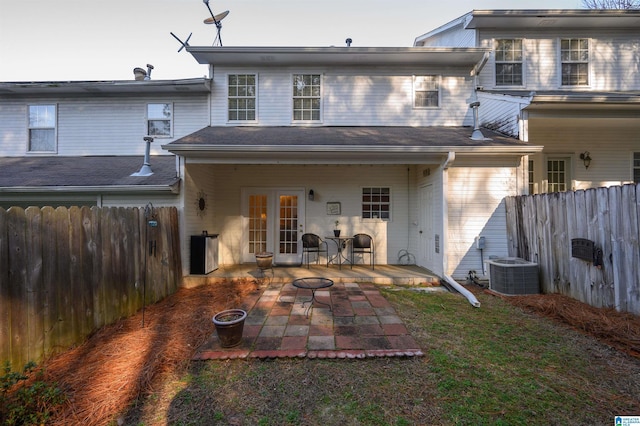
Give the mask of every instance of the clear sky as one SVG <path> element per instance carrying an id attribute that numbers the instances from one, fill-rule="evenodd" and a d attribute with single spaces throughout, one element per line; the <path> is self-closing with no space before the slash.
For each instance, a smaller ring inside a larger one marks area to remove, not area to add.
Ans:
<path id="1" fill-rule="evenodd" d="M 190 46 L 212 46 L 216 33 L 215 26 L 202 23 L 210 14 L 203 0 L 0 0 L 0 82 L 27 81 L 120 80 L 133 79 L 132 68 L 154 64 L 152 79 L 172 79 L 201 77 L 207 74 L 206 66 L 200 65 L 184 50 L 178 53 L 179 43 L 170 35 L 171 31 L 184 40 L 191 32 Z M 229 14 L 222 22 L 222 41 L 224 46 L 345 46 L 345 38 L 353 38 L 352 46 L 411 46 L 415 38 L 474 9 L 581 9 L 581 0 L 278 0 L 210 0 L 209 4 L 215 15 L 229 9 Z"/>

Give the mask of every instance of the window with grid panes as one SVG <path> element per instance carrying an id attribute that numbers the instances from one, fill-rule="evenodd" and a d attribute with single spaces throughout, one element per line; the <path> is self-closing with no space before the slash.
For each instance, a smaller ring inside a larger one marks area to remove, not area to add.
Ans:
<path id="1" fill-rule="evenodd" d="M 523 46 L 522 39 L 503 39 L 501 40 L 496 40 L 495 55 L 495 77 L 497 86 L 519 86 L 523 84 Z"/>
<path id="2" fill-rule="evenodd" d="M 563 159 L 549 159 L 547 162 L 547 172 L 548 188 L 548 192 L 563 192 L 567 190 L 568 186 L 567 182 L 568 176 L 567 164 L 567 160 Z"/>
<path id="3" fill-rule="evenodd" d="M 633 178 L 635 184 L 640 183 L 640 152 L 634 152 L 633 157 Z"/>
<path id="4" fill-rule="evenodd" d="M 256 74 L 234 74 L 228 76 L 228 119 L 231 121 L 252 121 L 256 119 Z"/>
<path id="5" fill-rule="evenodd" d="M 439 76 L 414 76 L 414 108 L 439 107 Z"/>
<path id="6" fill-rule="evenodd" d="M 386 187 L 367 187 L 362 189 L 362 219 L 377 219 L 390 220 L 390 215 L 391 202 L 390 193 L 390 188 Z"/>
<path id="7" fill-rule="evenodd" d="M 321 75 L 317 74 L 295 74 L 293 77 L 293 121 L 319 121 L 321 114 Z"/>
<path id="8" fill-rule="evenodd" d="M 528 164 L 528 182 L 529 194 L 534 194 L 535 187 L 534 176 L 534 161 L 529 159 Z"/>
<path id="9" fill-rule="evenodd" d="M 28 150 L 31 152 L 52 152 L 56 150 L 56 105 L 30 105 L 28 109 L 29 117 L 28 123 L 29 129 L 29 143 Z"/>
<path id="10" fill-rule="evenodd" d="M 585 38 L 577 38 L 573 39 L 561 39 L 561 82 L 563 86 L 584 86 L 589 85 L 589 40 Z"/>

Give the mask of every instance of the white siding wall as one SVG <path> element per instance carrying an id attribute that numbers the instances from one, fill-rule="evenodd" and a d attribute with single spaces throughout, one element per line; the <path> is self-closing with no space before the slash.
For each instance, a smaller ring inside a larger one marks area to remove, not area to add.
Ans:
<path id="1" fill-rule="evenodd" d="M 463 280 L 470 270 L 475 270 L 482 277 L 481 251 L 475 248 L 475 237 L 484 235 L 486 242 L 486 248 L 482 254 L 486 261 L 491 256 L 505 257 L 508 253 L 506 227 L 506 218 L 503 199 L 507 196 L 518 195 L 517 186 L 517 166 L 520 162 L 516 159 L 504 160 L 495 159 L 491 164 L 480 167 L 465 166 L 464 161 L 456 161 L 455 166 L 448 169 L 448 189 L 447 193 L 448 213 L 448 243 L 447 247 L 448 265 L 448 272 L 454 279 Z"/>
<path id="2" fill-rule="evenodd" d="M 640 152 L 640 120 L 636 119 L 605 118 L 559 119 L 549 117 L 529 119 L 530 141 L 534 144 L 540 144 L 544 141 L 545 149 L 544 154 L 533 156 L 536 180 L 539 184 L 539 192 L 544 188 L 546 161 L 547 156 L 565 156 L 572 159 L 572 169 L 573 189 L 583 189 L 616 185 L 630 183 L 632 179 L 632 152 Z M 589 151 L 592 159 L 591 166 L 587 170 L 579 156 L 583 151 Z"/>
<path id="3" fill-rule="evenodd" d="M 418 44 L 419 46 L 430 47 L 446 46 L 449 47 L 475 47 L 476 41 L 476 30 L 464 30 L 462 24 L 447 30 L 437 34 L 429 38 L 424 40 Z"/>
<path id="4" fill-rule="evenodd" d="M 173 102 L 174 125 L 173 138 L 156 138 L 151 148 L 151 155 L 167 154 L 160 146 L 198 130 L 208 125 L 208 116 L 207 95 L 186 97 L 167 97 L 105 98 L 95 99 L 87 98 L 37 99 L 0 101 L 0 155 L 9 156 L 22 156 L 28 153 L 28 125 L 27 106 L 34 104 L 48 104 L 55 103 L 57 107 L 57 154 L 67 156 L 100 155 L 144 155 L 146 145 L 142 139 L 146 132 L 146 104 L 151 103 Z"/>
<path id="5" fill-rule="evenodd" d="M 20 101 L 14 101 L 0 100 L 0 155 L 5 156 L 17 156 L 24 155 L 27 149 L 27 128 L 28 124 L 27 109 L 27 104 Z"/>
<path id="6" fill-rule="evenodd" d="M 408 166 L 322 166 L 221 165 L 192 164 L 186 166 L 185 189 L 185 213 L 184 258 L 188 259 L 188 239 L 190 234 L 200 234 L 204 228 L 210 233 L 220 234 L 220 264 L 241 263 L 242 226 L 241 209 L 242 204 L 241 195 L 242 188 L 251 187 L 278 188 L 301 188 L 307 193 L 312 188 L 315 194 L 315 201 L 303 200 L 306 204 L 306 230 L 323 236 L 331 234 L 334 227 L 333 222 L 339 218 L 341 231 L 347 235 L 362 232 L 370 233 L 374 238 L 376 245 L 376 263 L 396 263 L 399 251 L 408 248 L 409 186 L 413 176 L 409 174 Z M 392 192 L 392 220 L 388 222 L 379 220 L 363 221 L 360 217 L 362 186 L 373 186 L 390 187 Z M 202 190 L 208 194 L 209 206 L 204 218 L 195 215 L 195 192 Z M 338 217 L 326 214 L 326 203 L 330 201 L 341 201 L 342 214 Z"/>
<path id="7" fill-rule="evenodd" d="M 322 88 L 322 124 L 331 126 L 380 125 L 407 126 L 449 126 L 472 125 L 472 118 L 469 112 L 468 100 L 473 88 L 473 81 L 469 76 L 469 69 L 446 69 L 446 76 L 443 69 L 427 69 L 421 68 L 400 70 L 339 68 L 295 68 L 287 69 L 277 68 L 247 69 L 216 67 L 214 78 L 211 119 L 213 125 L 227 125 L 227 75 L 237 73 L 254 73 L 258 75 L 257 123 L 241 123 L 268 126 L 287 126 L 292 124 L 292 73 L 319 73 L 323 75 Z M 442 75 L 441 88 L 441 107 L 430 109 L 413 109 L 413 75 Z"/>
<path id="8" fill-rule="evenodd" d="M 505 95 L 493 94 L 478 92 L 477 96 L 480 102 L 479 113 L 479 117 L 480 125 L 503 134 L 516 138 L 520 137 L 520 110 L 530 102 L 520 97 L 516 97 Z"/>
<path id="9" fill-rule="evenodd" d="M 590 38 L 590 84 L 585 90 L 603 91 L 632 90 L 640 90 L 640 79 L 636 76 L 640 67 L 640 35 L 627 32 L 608 32 L 589 29 L 590 30 L 558 31 L 553 29 L 553 33 L 526 31 L 481 31 L 479 47 L 493 48 L 494 39 L 523 38 L 523 43 L 525 62 L 524 89 L 531 90 L 562 90 L 559 59 L 559 40 L 563 38 Z M 480 85 L 486 88 L 505 88 L 500 86 L 495 86 L 495 57 L 493 53 L 480 75 Z"/>

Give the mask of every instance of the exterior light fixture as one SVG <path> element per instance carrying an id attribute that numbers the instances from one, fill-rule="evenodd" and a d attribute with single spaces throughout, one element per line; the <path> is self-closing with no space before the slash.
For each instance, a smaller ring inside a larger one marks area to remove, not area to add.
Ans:
<path id="1" fill-rule="evenodd" d="M 308 199 L 309 201 L 313 201 L 315 197 L 315 194 L 313 189 L 310 189 L 308 193 Z"/>
<path id="2" fill-rule="evenodd" d="M 586 151 L 580 154 L 580 158 L 583 162 L 586 169 L 588 169 L 591 163 L 592 159 L 590 156 L 590 152 Z"/>

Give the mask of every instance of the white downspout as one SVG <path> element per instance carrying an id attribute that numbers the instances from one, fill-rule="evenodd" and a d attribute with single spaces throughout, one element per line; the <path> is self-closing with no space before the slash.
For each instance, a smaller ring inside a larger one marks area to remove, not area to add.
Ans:
<path id="1" fill-rule="evenodd" d="M 480 303 L 471 292 L 466 289 L 447 274 L 448 268 L 448 206 L 447 202 L 448 186 L 448 168 L 455 160 L 455 152 L 449 152 L 447 158 L 442 164 L 443 174 L 443 203 L 442 201 L 443 209 L 442 213 L 443 221 L 443 234 L 442 239 L 443 261 L 443 274 L 445 281 L 466 298 L 472 306 L 479 308 L 480 307 Z"/>

